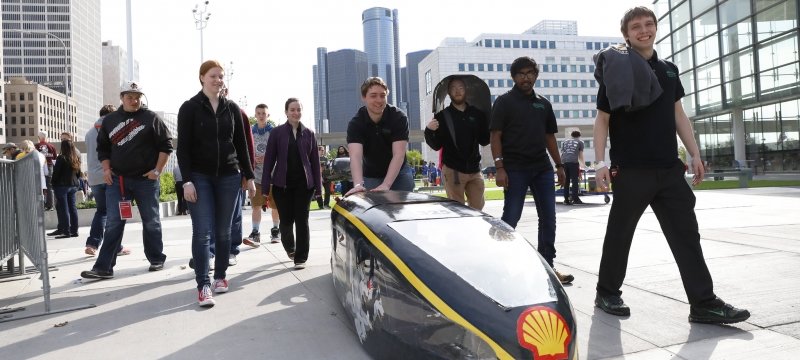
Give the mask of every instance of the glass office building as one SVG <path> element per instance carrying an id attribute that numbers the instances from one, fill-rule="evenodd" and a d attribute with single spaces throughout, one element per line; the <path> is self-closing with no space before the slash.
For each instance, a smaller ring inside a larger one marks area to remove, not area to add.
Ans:
<path id="1" fill-rule="evenodd" d="M 767 171 L 800 172 L 800 65 L 798 54 L 798 10 L 799 0 L 656 0 L 652 4 L 658 20 L 658 36 L 656 47 L 659 56 L 675 63 L 681 71 L 680 77 L 687 95 L 683 100 L 684 109 L 692 120 L 703 159 L 709 162 L 713 168 L 729 168 L 733 166 L 753 167 L 758 174 Z"/>
<path id="2" fill-rule="evenodd" d="M 375 7 L 362 11 L 362 22 L 364 38 L 364 50 L 368 57 L 369 69 L 369 76 L 379 76 L 385 80 L 389 89 L 389 104 L 399 105 L 399 86 L 401 86 L 399 76 L 399 66 L 398 33 L 394 30 L 398 28 L 397 11 L 379 7 Z"/>

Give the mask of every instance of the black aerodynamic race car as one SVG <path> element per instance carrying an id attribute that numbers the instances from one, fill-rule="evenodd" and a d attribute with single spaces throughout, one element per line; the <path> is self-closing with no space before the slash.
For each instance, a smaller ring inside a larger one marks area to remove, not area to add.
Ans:
<path id="1" fill-rule="evenodd" d="M 408 192 L 384 191 L 354 194 L 339 201 L 332 211 L 332 246 L 331 263 L 334 288 L 345 310 L 352 318 L 356 334 L 368 353 L 377 359 L 577 359 L 576 323 L 572 307 L 566 293 L 552 270 L 528 241 L 501 220 L 444 198 Z"/>

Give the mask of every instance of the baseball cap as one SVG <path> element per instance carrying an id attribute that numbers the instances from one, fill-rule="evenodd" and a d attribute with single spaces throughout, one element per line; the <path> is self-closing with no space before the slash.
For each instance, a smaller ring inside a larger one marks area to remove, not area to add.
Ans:
<path id="1" fill-rule="evenodd" d="M 121 95 L 128 93 L 134 93 L 143 94 L 142 90 L 138 83 L 133 81 L 130 81 L 125 83 L 122 87 L 120 91 L 120 95 Z"/>

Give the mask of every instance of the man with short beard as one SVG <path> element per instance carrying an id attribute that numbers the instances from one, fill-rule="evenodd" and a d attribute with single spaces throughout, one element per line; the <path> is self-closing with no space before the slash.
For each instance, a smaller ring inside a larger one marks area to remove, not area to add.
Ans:
<path id="1" fill-rule="evenodd" d="M 442 165 L 442 177 L 447 197 L 462 204 L 467 203 L 471 207 L 481 211 L 485 203 L 484 196 L 485 185 L 480 170 L 480 145 L 484 146 L 489 144 L 488 120 L 484 112 L 466 102 L 466 96 L 467 90 L 465 81 L 458 77 L 453 77 L 448 84 L 448 94 L 452 102 L 448 107 L 434 115 L 424 131 L 426 143 L 434 150 L 443 149 Z"/>

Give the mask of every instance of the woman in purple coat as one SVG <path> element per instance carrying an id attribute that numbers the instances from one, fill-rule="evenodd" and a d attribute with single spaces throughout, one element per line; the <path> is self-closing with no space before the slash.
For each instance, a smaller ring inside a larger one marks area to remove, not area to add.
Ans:
<path id="1" fill-rule="evenodd" d="M 288 257 L 294 261 L 295 269 L 303 269 L 308 258 L 310 234 L 309 223 L 309 203 L 313 197 L 321 197 L 321 179 L 316 139 L 313 131 L 304 126 L 300 121 L 302 114 L 302 105 L 298 99 L 289 97 L 285 104 L 287 122 L 273 129 L 268 140 L 262 178 L 262 189 L 269 189 L 272 185 L 272 194 L 281 220 L 280 225 L 281 240 Z"/>

